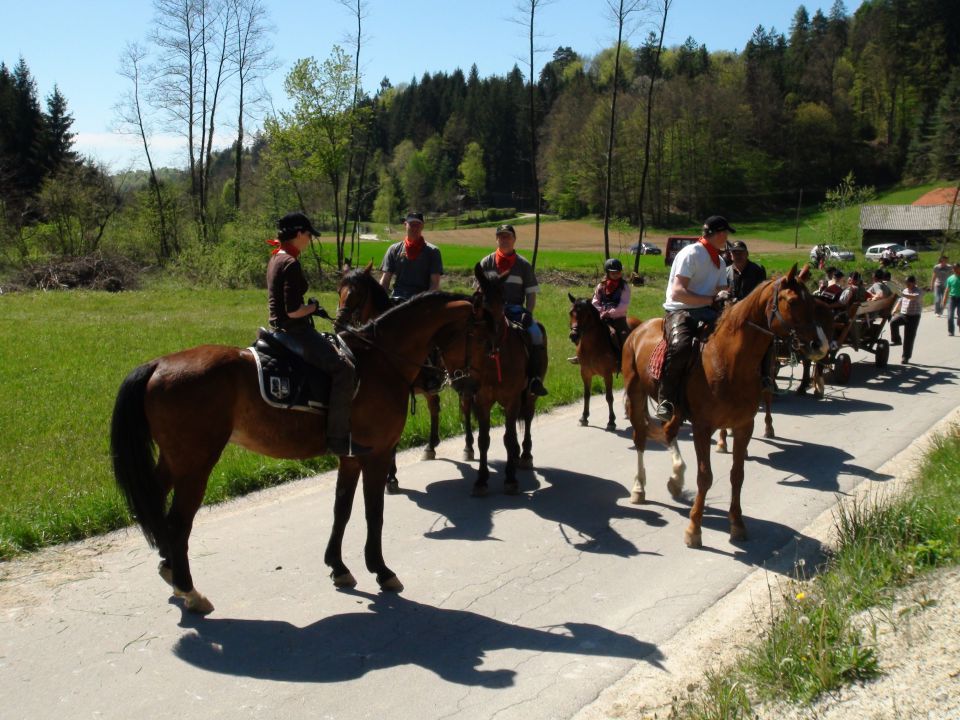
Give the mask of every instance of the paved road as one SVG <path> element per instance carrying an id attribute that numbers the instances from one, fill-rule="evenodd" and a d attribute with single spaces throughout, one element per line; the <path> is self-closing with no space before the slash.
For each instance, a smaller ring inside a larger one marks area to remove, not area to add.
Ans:
<path id="1" fill-rule="evenodd" d="M 876 371 L 869 356 L 857 356 L 850 387 L 829 389 L 825 400 L 785 397 L 776 407 L 777 440 L 753 440 L 742 501 L 751 541 L 732 545 L 727 538 L 728 456 L 714 456 L 716 484 L 708 499 L 702 550 L 687 550 L 681 541 L 690 505 L 673 501 L 665 488 L 670 456 L 658 446 L 647 451 L 649 504 L 634 507 L 627 502 L 636 462 L 628 432 L 577 427 L 578 406 L 537 419 L 534 429 L 536 472 L 521 476 L 521 496 L 503 496 L 499 471 L 494 474 L 489 498 L 467 496 L 475 465 L 460 462 L 460 440 L 442 444 L 437 462 L 417 462 L 414 453 L 402 458 L 403 495 L 387 498 L 385 544 L 387 560 L 407 587 L 403 595 L 381 594 L 362 563 L 362 511 L 358 507 L 345 544 L 345 558 L 360 582 L 355 591 L 334 591 L 321 558 L 332 515 L 333 476 L 324 474 L 201 513 L 194 528 L 192 550 L 194 579 L 217 607 L 205 620 L 184 614 L 156 573 L 156 559 L 137 532 L 121 533 L 0 566 L 0 694 L 3 718 L 395 718 L 569 718 L 638 663 L 660 664 L 661 645 L 794 537 L 809 521 L 953 409 L 960 399 L 960 338 L 947 338 L 943 320 L 924 314 L 913 366 Z M 680 446 L 690 466 L 694 456 L 688 433 Z M 494 442 L 497 472 L 502 454 L 499 431 Z M 606 418 L 595 403 L 595 420 Z"/>

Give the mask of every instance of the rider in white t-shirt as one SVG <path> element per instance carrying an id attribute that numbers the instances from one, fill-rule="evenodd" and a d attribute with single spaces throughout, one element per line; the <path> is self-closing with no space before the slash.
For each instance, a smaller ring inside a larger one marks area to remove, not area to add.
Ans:
<path id="1" fill-rule="evenodd" d="M 720 255 L 727 246 L 728 233 L 736 233 L 723 216 L 711 216 L 704 223 L 702 235 L 698 242 L 686 246 L 674 258 L 665 294 L 664 336 L 668 343 L 659 386 L 659 403 L 656 410 L 656 417 L 665 422 L 671 418 L 679 401 L 683 375 L 689 362 L 693 342 L 699 322 L 714 323 L 719 313 L 713 306 L 720 293 L 727 290 L 726 266 Z"/>

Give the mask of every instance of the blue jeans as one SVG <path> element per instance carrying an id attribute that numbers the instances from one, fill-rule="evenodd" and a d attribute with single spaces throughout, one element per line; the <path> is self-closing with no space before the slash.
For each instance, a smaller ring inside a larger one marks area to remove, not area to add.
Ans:
<path id="1" fill-rule="evenodd" d="M 945 305 L 944 298 L 946 287 L 942 284 L 934 286 L 934 298 L 935 302 L 934 305 L 936 315 L 941 315 Z"/>
<path id="2" fill-rule="evenodd" d="M 948 299 L 947 320 L 948 320 L 947 327 L 949 335 L 953 335 L 955 331 L 955 318 L 958 325 L 960 325 L 960 296 L 955 296 L 951 295 Z"/>
<path id="3" fill-rule="evenodd" d="M 544 338 L 539 326 L 529 311 L 524 307 L 520 305 L 506 305 L 504 308 L 505 315 L 510 321 L 522 324 L 529 336 L 532 346 L 544 346 Z"/>

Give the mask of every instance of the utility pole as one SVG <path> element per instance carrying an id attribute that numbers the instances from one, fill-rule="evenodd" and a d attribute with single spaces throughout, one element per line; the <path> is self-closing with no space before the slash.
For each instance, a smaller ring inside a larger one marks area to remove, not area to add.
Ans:
<path id="1" fill-rule="evenodd" d="M 800 214 L 802 201 L 803 190 L 801 186 L 799 193 L 798 203 L 796 217 L 795 240 L 795 249 L 799 248 L 798 247 L 798 241 L 800 218 Z"/>

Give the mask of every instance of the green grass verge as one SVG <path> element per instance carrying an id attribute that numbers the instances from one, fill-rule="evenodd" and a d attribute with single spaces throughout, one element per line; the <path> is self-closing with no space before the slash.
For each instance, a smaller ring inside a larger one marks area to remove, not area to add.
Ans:
<path id="1" fill-rule="evenodd" d="M 868 634 L 855 624 L 855 615 L 865 609 L 890 604 L 894 591 L 928 569 L 960 562 L 960 429 L 955 427 L 950 435 L 938 441 L 905 494 L 894 499 L 874 499 L 842 506 L 836 514 L 837 550 L 813 578 L 789 583 L 785 589 L 783 610 L 762 630 L 763 641 L 749 649 L 736 665 L 710 677 L 701 690 L 675 702 L 671 717 L 688 720 L 753 718 L 751 701 L 782 700 L 805 703 L 842 685 L 878 675 L 883 671 Z"/>

